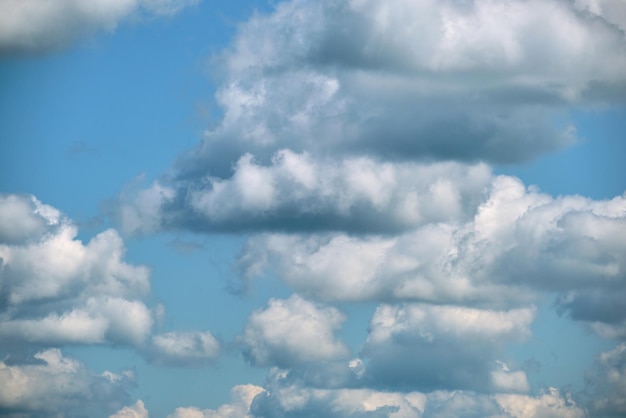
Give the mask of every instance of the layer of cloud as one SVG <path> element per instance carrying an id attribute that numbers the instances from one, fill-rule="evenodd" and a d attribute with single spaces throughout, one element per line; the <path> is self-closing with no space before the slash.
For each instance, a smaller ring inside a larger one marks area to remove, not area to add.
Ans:
<path id="1" fill-rule="evenodd" d="M 335 308 L 320 306 L 303 299 L 296 294 L 285 300 L 279 299 L 270 299 L 267 309 L 255 311 L 251 314 L 241 339 L 244 346 L 244 354 L 255 365 L 267 366 L 290 367 L 299 363 L 313 362 L 343 358 L 349 354 L 347 347 L 340 341 L 335 334 L 345 319 L 345 315 Z"/>
<path id="2" fill-rule="evenodd" d="M 454 418 L 458 417 L 477 418 L 528 418 L 553 417 L 582 418 L 586 416 L 585 410 L 574 402 L 570 395 L 551 388 L 536 396 L 532 396 L 510 393 L 499 395 L 488 395 L 470 391 L 397 392 L 366 389 L 321 389 L 295 384 L 285 379 L 285 373 L 273 371 L 266 384 L 266 392 L 258 394 L 251 406 L 251 415 L 255 417 L 311 417 L 316 416 L 343 417 L 430 418 Z"/>
<path id="3" fill-rule="evenodd" d="M 304 235 L 264 234 L 250 238 L 240 257 L 240 267 L 247 280 L 268 271 L 277 275 L 298 292 L 314 298 L 330 301 L 363 300 L 414 300 L 438 303 L 490 306 L 521 306 L 541 294 L 558 293 L 557 306 L 574 319 L 590 324 L 600 335 L 622 339 L 626 313 L 621 302 L 626 291 L 626 240 L 626 197 L 622 196 L 610 200 L 596 201 L 578 196 L 564 196 L 555 198 L 526 187 L 517 179 L 505 176 L 493 177 L 484 199 L 468 222 L 456 221 L 433 223 L 393 236 L 351 236 L 340 233 Z"/>
<path id="4" fill-rule="evenodd" d="M 198 366 L 212 361 L 216 359 L 220 352 L 220 344 L 216 338 L 208 331 L 202 332 L 195 331 L 189 332 L 171 332 L 153 335 L 151 341 L 150 357 L 154 363 L 165 365 L 184 366 Z"/>
<path id="5" fill-rule="evenodd" d="M 113 31 L 122 20 L 134 15 L 171 15 L 190 5 L 196 4 L 200 0 L 60 0 L 50 1 L 28 0 L 5 0 L 0 3 L 0 52 L 29 51 L 43 51 L 62 47 L 83 36 L 89 35 L 99 30 Z"/>
<path id="6" fill-rule="evenodd" d="M 254 385 L 249 384 L 245 385 L 240 385 L 236 386 L 231 389 L 231 403 L 220 406 L 218 409 L 214 410 L 209 409 L 201 410 L 195 407 L 181 407 L 176 409 L 172 414 L 168 415 L 168 418 L 250 418 L 250 406 L 257 395 L 265 392 L 264 388 Z"/>
<path id="7" fill-rule="evenodd" d="M 140 345 L 151 331 L 153 320 L 151 311 L 142 300 L 150 291 L 149 270 L 144 266 L 134 266 L 122 260 L 125 251 L 122 239 L 116 231 L 108 230 L 97 235 L 85 244 L 77 238 L 77 227 L 55 209 L 42 204 L 34 196 L 2 196 L 0 212 L 9 214 L 10 227 L 0 228 L 0 334 L 4 343 L 71 344 L 113 343 Z"/>
<path id="8" fill-rule="evenodd" d="M 107 371 L 99 375 L 92 373 L 81 363 L 74 359 L 63 356 L 59 349 L 48 349 L 37 353 L 29 363 L 13 364 L 6 360 L 0 362 L 0 411 L 13 413 L 28 412 L 36 416 L 57 416 L 57 414 L 83 412 L 85 403 L 107 409 L 118 408 L 128 399 L 127 391 L 134 382 L 133 372 L 127 371 L 117 374 Z"/>
<path id="9" fill-rule="evenodd" d="M 367 154 L 386 159 L 425 158 L 492 161 L 497 163 L 523 161 L 572 143 L 576 138 L 576 128 L 566 120 L 571 107 L 623 101 L 626 84 L 626 40 L 605 9 L 557 0 L 495 2 L 491 0 L 460 1 L 409 0 L 385 4 L 373 1 L 317 2 L 295 1 L 279 3 L 272 14 L 254 16 L 241 27 L 234 42 L 215 63 L 221 67 L 217 99 L 225 114 L 220 124 L 207 132 L 204 140 L 179 166 L 182 178 L 198 178 L 206 174 L 224 178 L 241 156 L 250 152 L 266 164 L 277 150 L 288 148 L 298 152 L 306 151 L 316 156 Z"/>
<path id="10" fill-rule="evenodd" d="M 138 400 L 136 403 L 130 406 L 127 406 L 121 409 L 117 412 L 108 418 L 148 418 L 149 414 L 141 400 Z"/>
<path id="11" fill-rule="evenodd" d="M 529 327 L 534 318 L 534 310 L 529 308 L 506 311 L 480 310 L 453 306 L 412 305 L 401 306 L 383 305 L 378 307 L 370 323 L 368 337 L 361 354 L 366 361 L 365 371 L 361 378 L 368 382 L 368 386 L 425 391 L 462 389 L 503 392 L 528 392 L 530 387 L 524 372 L 511 370 L 503 363 L 506 345 L 526 340 L 530 335 Z"/>
<path id="12" fill-rule="evenodd" d="M 240 158 L 231 178 L 206 178 L 201 185 L 192 184 L 185 190 L 182 182 L 179 190 L 156 183 L 151 187 L 133 194 L 122 196 L 118 213 L 122 228 L 127 232 L 149 232 L 163 228 L 185 228 L 196 231 L 235 232 L 262 230 L 310 231 L 323 230 L 337 230 L 386 233 L 397 232 L 431 222 L 465 220 L 467 214 L 474 212 L 491 177 L 490 171 L 484 164 L 468 165 L 452 163 L 428 164 L 401 164 L 381 163 L 369 158 L 353 158 L 341 160 L 317 160 L 306 153 L 298 154 L 288 150 L 281 150 L 275 154 L 270 165 L 262 165 L 248 154 Z"/>

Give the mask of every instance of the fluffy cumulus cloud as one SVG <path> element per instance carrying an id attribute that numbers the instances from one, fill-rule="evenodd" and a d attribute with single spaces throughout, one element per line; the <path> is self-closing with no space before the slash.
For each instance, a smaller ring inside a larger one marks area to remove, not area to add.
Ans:
<path id="1" fill-rule="evenodd" d="M 50 1 L 28 0 L 5 0 L 0 3 L 0 52 L 25 51 L 39 51 L 58 48 L 66 45 L 78 37 L 100 30 L 112 31 L 123 19 L 135 14 L 162 15 L 171 15 L 190 5 L 198 3 L 199 0 L 60 0 Z"/>
<path id="2" fill-rule="evenodd" d="M 437 303 L 453 303 L 486 306 L 522 306 L 540 294 L 558 293 L 557 305 L 572 318 L 587 323 L 601 335 L 623 339 L 625 314 L 622 303 L 626 290 L 626 198 L 622 196 L 610 200 L 596 201 L 578 196 L 566 196 L 555 198 L 526 187 L 517 179 L 505 176 L 493 177 L 483 200 L 467 223 L 455 220 L 428 224 L 393 236 L 357 236 L 340 233 L 305 235 L 263 234 L 251 238 L 240 257 L 240 267 L 247 278 L 258 276 L 268 270 L 279 275 L 284 281 L 299 292 L 323 300 L 413 300 Z"/>
<path id="3" fill-rule="evenodd" d="M 96 235 L 86 245 L 77 238 L 78 228 L 55 209 L 41 203 L 35 197 L 10 195 L 0 199 L 0 213 L 7 214 L 6 225 L 0 226 L 0 333 L 4 345 L 14 343 L 59 344 L 80 343 L 87 344 L 107 342 L 134 345 L 140 345 L 151 331 L 153 319 L 151 311 L 142 300 L 150 290 L 149 271 L 145 266 L 134 266 L 123 261 L 124 245 L 120 236 L 112 229 Z"/>
<path id="4" fill-rule="evenodd" d="M 141 400 L 138 400 L 135 404 L 131 406 L 127 406 L 121 409 L 117 412 L 108 418 L 148 418 L 149 414 Z"/>
<path id="5" fill-rule="evenodd" d="M 308 387 L 289 381 L 284 372 L 272 372 L 266 384 L 266 390 L 255 397 L 250 408 L 250 415 L 256 417 L 296 417 L 323 416 L 332 418 L 336 417 L 427 418 L 454 418 L 458 417 L 479 418 L 532 418 L 547 417 L 582 418 L 587 416 L 585 409 L 576 404 L 570 395 L 553 388 L 535 396 L 510 393 L 498 395 L 490 395 L 469 391 L 398 392 L 367 389 L 322 389 Z"/>
<path id="6" fill-rule="evenodd" d="M 217 410 L 211 410 L 207 409 L 203 410 L 193 407 L 184 407 L 178 408 L 171 414 L 167 418 L 251 418 L 250 411 L 250 406 L 257 395 L 265 392 L 264 388 L 254 385 L 248 384 L 235 386 L 231 391 L 231 403 L 220 406 Z"/>
<path id="7" fill-rule="evenodd" d="M 119 410 L 112 417 L 147 417 L 148 413 L 142 402 L 122 408 L 129 400 L 128 391 L 135 380 L 132 372 L 94 374 L 78 361 L 63 355 L 57 346 L 101 344 L 131 347 L 156 365 L 193 367 L 203 365 L 217 357 L 221 346 L 209 331 L 197 331 L 153 333 L 154 318 L 163 315 L 162 309 L 151 310 L 145 302 L 150 289 L 149 272 L 145 266 L 136 266 L 124 262 L 124 244 L 117 231 L 109 230 L 98 234 L 85 244 L 77 238 L 77 227 L 56 209 L 42 203 L 33 196 L 21 195 L 0 195 L 0 351 L 4 357 L 0 364 L 0 415 L 41 417 L 90 415 Z M 34 357 L 27 356 L 36 350 Z"/>
<path id="8" fill-rule="evenodd" d="M 241 28 L 231 48 L 224 52 L 223 84 L 216 97 L 226 114 L 221 124 L 207 133 L 204 141 L 192 154 L 184 171 L 220 174 L 247 151 L 266 159 L 283 147 L 327 155 L 363 153 L 394 159 L 421 157 L 488 160 L 499 162 L 524 160 L 575 141 L 575 128 L 562 121 L 569 107 L 621 98 L 625 86 L 626 48 L 623 32 L 610 21 L 607 13 L 589 11 L 602 9 L 557 0 L 541 1 L 399 1 L 392 4 L 356 0 L 315 2 L 295 1 L 280 3 L 272 14 L 254 16 Z"/>
<path id="9" fill-rule="evenodd" d="M 192 185 L 177 199 L 175 189 L 158 183 L 133 195 L 122 195 L 118 216 L 123 229 L 128 232 L 147 232 L 162 228 L 186 228 L 211 232 L 232 231 L 236 232 L 278 229 L 292 231 L 340 230 L 382 233 L 396 232 L 430 222 L 449 220 L 464 220 L 477 206 L 490 179 L 490 169 L 483 164 L 467 165 L 454 163 L 420 164 L 408 163 L 400 164 L 382 163 L 367 157 L 350 158 L 339 161 L 331 159 L 318 160 L 306 152 L 296 153 L 285 149 L 277 152 L 269 165 L 263 165 L 248 153 L 240 158 L 231 177 L 222 179 L 216 177 L 206 178 L 202 185 Z"/>
<path id="10" fill-rule="evenodd" d="M 255 365 L 266 365 L 282 367 L 289 367 L 301 363 L 332 360 L 346 357 L 349 353 L 347 347 L 339 340 L 335 334 L 345 319 L 345 315 L 335 308 L 320 306 L 304 299 L 296 294 L 285 300 L 279 299 L 271 299 L 266 309 L 256 311 L 251 314 L 241 339 L 246 357 Z"/>
<path id="11" fill-rule="evenodd" d="M 66 357 L 57 349 L 48 349 L 34 354 L 34 358 L 19 362 L 14 362 L 6 359 L 0 362 L 0 411 L 5 412 L 19 414 L 25 412 L 32 414 L 28 416 L 64 416 L 63 413 L 74 414 L 83 412 L 85 403 L 105 409 L 118 408 L 128 399 L 127 390 L 134 381 L 133 372 L 127 371 L 117 374 L 107 371 L 98 376 L 91 372 L 81 363 L 71 358 Z"/>
<path id="12" fill-rule="evenodd" d="M 217 231 L 345 229 L 378 232 L 393 230 L 452 214 L 473 199 L 485 180 L 477 166 L 448 166 L 450 173 L 442 173 L 442 165 L 397 164 L 401 161 L 450 160 L 466 162 L 483 161 L 501 163 L 524 161 L 576 142 L 576 127 L 568 119 L 569 110 L 622 103 L 626 92 L 626 40 L 613 11 L 624 9 L 610 1 L 519 0 L 502 2 L 491 0 L 455 1 L 399 1 L 389 4 L 366 0 L 330 1 L 295 1 L 279 3 L 271 14 L 256 14 L 240 27 L 233 44 L 214 59 L 219 86 L 216 99 L 223 110 L 223 120 L 207 131 L 201 143 L 182 157 L 167 180 L 122 196 L 118 215 L 127 232 L 148 232 L 164 228 Z"/>
<path id="13" fill-rule="evenodd" d="M 524 392 L 531 390 L 524 371 L 511 371 L 499 356 L 504 355 L 504 348 L 509 343 L 522 341 L 530 336 L 529 326 L 534 318 L 534 312 L 531 308 L 505 311 L 482 310 L 453 306 L 413 305 L 400 306 L 380 305 L 371 320 L 369 336 L 361 353 L 367 361 L 362 379 L 369 380 L 368 385 L 406 390 L 415 389 L 426 391 L 446 389 L 465 389 L 485 391 Z"/>

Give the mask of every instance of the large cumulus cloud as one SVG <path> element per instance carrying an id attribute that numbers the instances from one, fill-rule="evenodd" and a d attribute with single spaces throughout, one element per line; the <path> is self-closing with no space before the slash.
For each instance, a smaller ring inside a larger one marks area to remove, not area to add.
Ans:
<path id="1" fill-rule="evenodd" d="M 334 335 L 346 317 L 335 308 L 319 306 L 303 299 L 296 294 L 285 300 L 279 299 L 270 299 L 267 309 L 255 311 L 251 314 L 241 339 L 245 346 L 244 351 L 246 356 L 253 364 L 270 366 L 289 367 L 302 363 L 330 360 L 346 357 L 349 353 L 347 347 Z"/>
<path id="2" fill-rule="evenodd" d="M 571 143 L 575 137 L 574 127 L 562 121 L 569 106 L 624 99 L 625 44 L 623 33 L 602 14 L 591 13 L 588 7 L 564 1 L 499 2 L 486 0 L 464 2 L 424 0 L 383 3 L 371 1 L 319 2 L 293 1 L 279 4 L 273 14 L 253 16 L 239 31 L 233 46 L 223 54 L 222 86 L 216 97 L 224 110 L 224 120 L 214 129 L 208 131 L 202 144 L 190 154 L 183 171 L 221 175 L 246 151 L 267 160 L 279 147 L 328 155 L 363 153 L 394 159 L 429 157 L 467 160 L 484 159 L 496 162 L 520 161 Z"/>
<path id="3" fill-rule="evenodd" d="M 14 416 L 61 416 L 86 412 L 83 407 L 87 404 L 106 410 L 112 408 L 118 408 L 129 399 L 128 391 L 134 382 L 134 374 L 130 371 L 124 371 L 118 374 L 106 371 L 99 375 L 92 372 L 77 360 L 64 356 L 59 349 L 48 349 L 36 353 L 33 358 L 22 362 L 15 362 L 5 359 L 0 362 L 0 413 L 17 414 Z M 30 415 L 18 415 L 26 412 Z"/>
<path id="4" fill-rule="evenodd" d="M 111 345 L 132 348 L 156 365 L 194 367 L 213 361 L 220 353 L 221 345 L 209 331 L 173 331 L 156 333 L 154 327 L 155 317 L 159 315 L 159 308 L 151 309 L 146 303 L 150 289 L 149 271 L 147 267 L 129 264 L 124 259 L 124 243 L 118 233 L 111 229 L 98 234 L 86 243 L 77 238 L 78 230 L 75 224 L 56 209 L 42 203 L 31 195 L 0 195 L 0 349 L 3 359 L 0 363 L 0 414 L 12 416 L 73 416 L 111 411 L 119 408 L 129 400 L 128 391 L 135 382 L 133 373 L 127 370 L 119 374 L 106 371 L 98 376 L 76 360 L 63 355 L 59 347 L 75 345 Z M 147 416 L 147 409 L 139 402 L 133 406 L 120 409 L 114 416 Z"/>
<path id="5" fill-rule="evenodd" d="M 279 3 L 271 14 L 256 14 L 240 27 L 232 44 L 213 60 L 218 88 L 216 99 L 223 110 L 222 119 L 207 131 L 201 143 L 182 156 L 165 178 L 148 188 L 123 194 L 118 215 L 127 232 L 144 232 L 172 228 L 212 231 L 295 230 L 336 229 L 372 232 L 396 231 L 421 221 L 436 221 L 428 215 L 441 209 L 442 197 L 464 203 L 484 183 L 470 175 L 476 167 L 449 166 L 450 175 L 436 173 L 437 165 L 415 166 L 415 162 L 442 160 L 472 163 L 479 161 L 498 164 L 525 161 L 576 142 L 576 126 L 568 116 L 569 111 L 623 103 L 626 96 L 626 39 L 619 19 L 610 11 L 623 9 L 609 1 L 520 0 L 501 2 L 490 0 L 454 1 L 397 1 L 389 4 L 369 1 L 328 1 L 315 2 L 297 1 Z M 429 208 L 414 208 L 414 204 L 432 201 L 437 202 Z M 457 207 L 450 200 L 448 211 Z"/>
<path id="6" fill-rule="evenodd" d="M 467 223 L 454 220 L 427 224 L 394 236 L 352 236 L 341 233 L 306 235 L 264 234 L 251 238 L 239 258 L 244 277 L 253 278 L 268 270 L 279 275 L 287 284 L 302 293 L 318 299 L 339 301 L 354 300 L 412 300 L 482 306 L 521 306 L 546 294 L 558 294 L 557 303 L 563 313 L 590 325 L 598 334 L 614 338 L 623 338 L 625 314 L 621 301 L 626 290 L 626 232 L 626 201 L 623 196 L 600 202 L 578 196 L 564 196 L 555 198 L 526 187 L 517 179 L 505 176 L 493 178 L 483 201 L 478 205 L 472 218 Z"/>

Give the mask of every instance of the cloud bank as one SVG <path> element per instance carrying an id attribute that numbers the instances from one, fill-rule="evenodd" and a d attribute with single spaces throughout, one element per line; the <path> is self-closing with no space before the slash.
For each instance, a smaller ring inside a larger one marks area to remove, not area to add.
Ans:
<path id="1" fill-rule="evenodd" d="M 158 309 L 149 307 L 146 303 L 150 290 L 149 269 L 145 266 L 132 265 L 124 261 L 124 243 L 119 234 L 111 229 L 97 234 L 85 244 L 77 238 L 78 230 L 75 224 L 56 209 L 28 195 L 0 195 L 0 351 L 5 357 L 0 364 L 0 411 L 21 412 L 44 416 L 74 414 L 86 404 L 99 405 L 101 410 L 118 408 L 128 400 L 127 386 L 134 381 L 130 372 L 117 375 L 107 371 L 97 376 L 76 360 L 63 356 L 60 347 L 82 345 L 103 345 L 132 348 L 157 365 L 195 367 L 214 360 L 220 354 L 220 344 L 209 331 L 166 332 L 155 333 L 154 324 Z M 35 352 L 33 359 L 27 355 Z"/>

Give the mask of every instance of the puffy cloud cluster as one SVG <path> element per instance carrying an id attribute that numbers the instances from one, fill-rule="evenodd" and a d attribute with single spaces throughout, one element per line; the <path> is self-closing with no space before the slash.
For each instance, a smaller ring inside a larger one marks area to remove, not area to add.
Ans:
<path id="1" fill-rule="evenodd" d="M 145 189 L 121 195 L 117 215 L 126 233 L 145 233 L 176 228 L 207 233 L 252 233 L 238 260 L 245 288 L 263 275 L 277 276 L 297 294 L 287 299 L 271 299 L 267 307 L 253 312 L 239 340 L 246 358 L 255 366 L 279 367 L 242 416 L 531 417 L 584 417 L 587 412 L 568 395 L 553 388 L 533 392 L 525 372 L 508 356 L 509 346 L 529 339 L 536 304 L 555 296 L 558 310 L 604 337 L 624 339 L 626 319 L 622 301 L 626 296 L 626 195 L 599 202 L 579 196 L 549 196 L 513 177 L 492 175 L 490 164 L 523 162 L 576 142 L 577 132 L 570 111 L 623 103 L 626 96 L 626 40 L 622 4 L 611 0 L 481 0 L 317 1 L 292 0 L 281 3 L 269 14 L 256 14 L 239 27 L 234 43 L 216 58 L 217 100 L 224 113 L 220 122 L 207 131 L 201 143 L 182 157 L 169 175 Z M 349 351 L 337 336 L 346 315 L 326 303 L 365 302 L 379 304 L 370 322 L 367 337 L 353 359 L 348 361 Z M 177 409 L 179 416 L 213 416 L 221 410 Z M 615 402 L 607 385 L 595 397 Z"/>
<path id="2" fill-rule="evenodd" d="M 367 362 L 361 378 L 367 380 L 369 386 L 407 390 L 416 389 L 424 391 L 462 389 L 485 391 L 525 392 L 531 390 L 524 371 L 510 371 L 506 364 L 502 363 L 503 349 L 507 344 L 524 340 L 530 336 L 530 325 L 534 318 L 534 312 L 531 308 L 505 311 L 482 310 L 453 306 L 413 305 L 401 306 L 381 305 L 377 309 L 370 323 L 368 338 L 361 352 Z"/>
<path id="3" fill-rule="evenodd" d="M 142 401 L 138 400 L 134 405 L 125 407 L 109 417 L 110 418 L 148 418 L 149 415 Z"/>
<path id="4" fill-rule="evenodd" d="M 129 379 L 108 373 L 96 378 L 80 363 L 62 356 L 58 348 L 44 348 L 71 345 L 105 344 L 132 347 L 158 364 L 181 366 L 197 366 L 218 356 L 220 344 L 209 332 L 169 332 L 152 335 L 155 313 L 144 303 L 150 289 L 148 267 L 128 264 L 124 260 L 124 244 L 117 231 L 107 230 L 97 235 L 85 244 L 77 238 L 78 228 L 56 209 L 42 203 L 32 196 L 0 195 L 0 351 L 14 361 L 0 363 L 0 409 L 68 413 L 82 402 L 108 402 L 107 407 L 119 407 L 118 403 L 110 403 L 126 394 L 121 382 Z M 34 361 L 24 361 L 23 355 L 37 349 Z"/>
<path id="5" fill-rule="evenodd" d="M 241 340 L 245 346 L 244 351 L 246 357 L 255 365 L 274 365 L 285 368 L 302 363 L 332 360 L 346 357 L 349 353 L 347 348 L 335 335 L 341 324 L 345 320 L 345 316 L 335 308 L 318 306 L 295 295 L 286 300 L 274 299 L 269 300 L 267 309 L 256 311 L 251 314 Z"/>
<path id="6" fill-rule="evenodd" d="M 486 160 L 499 163 L 521 161 L 572 143 L 576 138 L 575 127 L 566 119 L 569 108 L 623 100 L 626 84 L 626 44 L 623 31 L 613 23 L 607 2 L 606 10 L 589 2 L 545 0 L 499 2 L 491 0 L 457 1 L 401 1 L 391 4 L 355 0 L 314 2 L 296 1 L 280 3 L 272 14 L 253 16 L 240 30 L 232 46 L 222 54 L 221 85 L 216 97 L 224 112 L 224 118 L 189 155 L 180 166 L 184 179 L 207 174 L 224 177 L 241 156 L 250 152 L 266 164 L 277 150 L 285 148 L 317 155 L 369 155 L 392 160 L 430 157 L 439 159 Z"/>
<path id="7" fill-rule="evenodd" d="M 23 364 L 13 364 L 6 360 L 0 361 L 0 411 L 18 414 L 22 412 L 40 413 L 44 416 L 56 416 L 61 413 L 84 413 L 84 404 L 96 405 L 107 408 L 119 406 L 128 399 L 127 389 L 134 381 L 133 372 L 127 371 L 117 374 L 107 371 L 99 375 L 92 374 L 79 361 L 63 356 L 59 349 L 49 349 L 36 353 L 31 361 Z"/>
<path id="8" fill-rule="evenodd" d="M 432 418 L 472 417 L 481 418 L 522 418 L 557 417 L 582 418 L 586 416 L 585 410 L 576 404 L 567 393 L 561 394 L 557 389 L 551 388 L 547 391 L 536 396 L 513 394 L 490 395 L 469 391 L 396 392 L 367 389 L 321 389 L 308 387 L 290 382 L 284 373 L 275 373 L 268 379 L 266 391 L 255 398 L 251 406 L 251 415 L 255 417 L 306 417 L 310 416 L 343 417 Z"/>
<path id="9" fill-rule="evenodd" d="M 139 13 L 153 15 L 171 15 L 190 5 L 196 4 L 200 0 L 58 0 L 52 1 L 26 0 L 5 0 L 0 3 L 0 52 L 13 51 L 39 51 L 62 47 L 82 35 L 87 35 L 98 30 L 113 31 L 120 21 L 134 14 Z"/>
<path id="10" fill-rule="evenodd" d="M 596 201 L 578 196 L 552 197 L 525 186 L 515 178 L 499 176 L 492 179 L 488 192 L 470 220 L 432 223 L 392 236 L 357 236 L 340 233 L 307 235 L 263 234 L 250 239 L 240 257 L 240 266 L 245 276 L 254 277 L 269 269 L 297 291 L 315 298 L 329 301 L 362 300 L 412 300 L 425 302 L 485 306 L 522 306 L 538 295 L 555 292 L 559 294 L 557 305 L 574 319 L 586 322 L 600 335 L 623 339 L 624 316 L 622 300 L 626 291 L 626 198 L 622 196 L 607 201 Z"/>
<path id="11" fill-rule="evenodd" d="M 262 230 L 312 231 L 325 230 L 344 230 L 359 233 L 384 233 L 397 232 L 427 223 L 448 220 L 465 220 L 467 214 L 474 211 L 491 177 L 490 169 L 483 164 L 467 165 L 452 163 L 424 164 L 406 163 L 402 164 L 382 163 L 370 158 L 350 158 L 339 161 L 331 159 L 317 160 L 307 153 L 295 153 L 289 150 L 280 150 L 273 157 L 270 165 L 262 165 L 248 153 L 239 159 L 230 178 L 206 178 L 201 185 L 192 185 L 184 191 L 179 190 L 180 200 L 174 188 L 157 183 L 133 195 L 123 195 L 118 213 L 123 229 L 128 232 L 149 232 L 161 228 L 175 227 L 208 232 L 240 232 Z"/>
<path id="12" fill-rule="evenodd" d="M 265 393 L 265 389 L 254 385 L 248 384 L 246 385 L 239 385 L 232 388 L 231 393 L 231 403 L 220 406 L 217 410 L 203 410 L 193 407 L 185 407 L 177 408 L 173 414 L 168 415 L 168 418 L 251 418 L 250 411 L 250 407 L 257 394 Z"/>
<path id="13" fill-rule="evenodd" d="M 113 230 L 108 230 L 97 235 L 84 245 L 77 237 L 77 227 L 53 208 L 42 204 L 35 197 L 10 195 L 0 197 L 0 217 L 7 220 L 0 230 L 0 333 L 4 344 L 26 342 L 44 345 L 110 343 L 141 345 L 151 331 L 153 321 L 151 311 L 141 300 L 150 291 L 149 272 L 145 266 L 134 266 L 123 262 L 124 245 L 121 237 Z"/>

